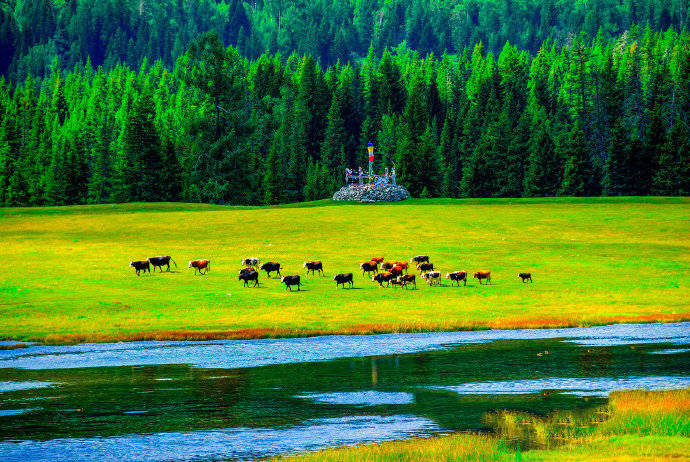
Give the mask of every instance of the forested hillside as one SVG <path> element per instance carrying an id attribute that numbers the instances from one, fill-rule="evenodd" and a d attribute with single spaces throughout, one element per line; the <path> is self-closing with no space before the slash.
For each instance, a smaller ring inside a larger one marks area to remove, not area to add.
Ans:
<path id="1" fill-rule="evenodd" d="M 341 183 L 344 166 L 364 165 L 367 141 L 377 145 L 377 170 L 395 161 L 399 178 L 414 195 L 458 197 L 573 195 L 688 194 L 690 190 L 690 34 L 670 29 L 664 33 L 634 26 L 615 38 L 577 34 L 558 44 L 547 39 L 534 55 L 508 43 L 496 54 L 479 45 L 456 54 L 422 54 L 403 46 L 379 55 L 373 49 L 360 62 L 322 67 L 314 56 L 265 54 L 251 61 L 212 33 L 198 37 L 170 69 L 161 61 L 145 61 L 138 67 L 113 63 L 111 70 L 81 63 L 66 73 L 56 63 L 44 79 L 28 77 L 17 84 L 0 82 L 0 205 L 23 205 L 175 200 L 252 204 L 298 201 L 328 196 Z"/>
<path id="2" fill-rule="evenodd" d="M 507 41 L 535 56 L 545 39 L 563 45 L 582 31 L 593 37 L 614 38 L 637 24 L 644 28 L 648 24 L 654 31 L 683 30 L 687 24 L 688 0 L 254 0 L 0 0 L 0 73 L 20 82 L 28 75 L 41 76 L 48 74 L 55 59 L 64 70 L 90 59 L 92 65 L 110 70 L 120 63 L 137 69 L 145 58 L 151 62 L 158 60 L 171 67 L 193 39 L 202 33 L 214 30 L 226 45 L 234 45 L 243 56 L 256 59 L 262 52 L 311 55 L 322 65 L 351 62 L 364 58 L 370 47 L 379 58 L 385 49 L 398 46 L 401 42 L 423 54 L 430 52 L 457 54 L 482 42 L 487 50 L 498 54 Z"/>

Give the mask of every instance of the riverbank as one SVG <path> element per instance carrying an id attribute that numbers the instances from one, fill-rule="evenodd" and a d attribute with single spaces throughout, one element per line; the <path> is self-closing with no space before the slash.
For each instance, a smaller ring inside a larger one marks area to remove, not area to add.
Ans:
<path id="1" fill-rule="evenodd" d="M 512 461 L 545 461 L 549 460 L 568 461 L 590 460 L 607 461 L 642 460 L 690 460 L 690 389 L 665 391 L 617 391 L 610 394 L 609 403 L 590 412 L 584 417 L 565 412 L 557 413 L 543 419 L 528 414 L 505 411 L 485 417 L 492 425 L 497 434 L 493 435 L 460 433 L 435 437 L 331 449 L 288 457 L 277 457 L 272 460 L 296 462 L 399 461 L 436 460 L 470 461 L 483 460 Z"/>
<path id="2" fill-rule="evenodd" d="M 583 326 L 623 322 L 690 321 L 687 299 L 690 295 L 690 242 L 684 239 L 690 228 L 690 200 L 681 198 L 543 198 L 539 199 L 413 200 L 390 204 L 315 203 L 265 208 L 225 207 L 194 204 L 137 204 L 0 210 L 0 258 L 7 263 L 0 276 L 0 338 L 56 344 L 65 343 L 155 340 L 239 339 L 344 334 Z M 418 290 L 381 289 L 358 273 L 359 263 L 374 256 L 406 261 L 416 254 L 428 254 L 440 271 L 491 269 L 492 285 L 481 285 L 471 279 L 467 287 L 429 287 L 419 281 Z M 283 274 L 302 274 L 304 291 L 287 292 L 277 279 L 267 279 L 262 272 L 260 289 L 244 288 L 237 278 L 240 258 L 253 256 L 283 264 Z M 162 254 L 173 256 L 179 266 L 171 272 L 136 277 L 128 262 Z M 210 258 L 213 268 L 207 276 L 196 276 L 185 267 L 188 259 Z M 355 273 L 355 289 L 336 289 L 331 276 L 342 271 Z M 305 276 L 302 261 L 323 260 L 327 277 Z M 523 284 L 516 276 L 519 271 L 532 272 L 534 284 Z"/>

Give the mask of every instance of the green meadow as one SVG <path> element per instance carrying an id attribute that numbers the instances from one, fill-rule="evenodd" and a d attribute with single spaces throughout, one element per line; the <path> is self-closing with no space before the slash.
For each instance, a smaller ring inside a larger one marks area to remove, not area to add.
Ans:
<path id="1" fill-rule="evenodd" d="M 25 341 L 64 342 L 166 338 L 245 338 L 266 336 L 485 328 L 551 327 L 617 322 L 690 320 L 690 199 L 646 197 L 642 198 L 581 198 L 442 200 L 412 200 L 391 204 L 351 204 L 323 201 L 297 205 L 254 208 L 172 203 L 0 209 L 0 258 L 0 337 Z M 388 260 L 408 260 L 416 254 L 427 254 L 441 272 L 491 270 L 493 285 L 482 285 L 471 279 L 466 287 L 452 287 L 445 279 L 442 287 L 430 287 L 418 280 L 418 290 L 379 288 L 357 270 L 360 263 L 378 255 Z M 260 288 L 246 288 L 236 279 L 241 258 L 254 256 L 283 264 L 283 275 L 302 274 L 303 291 L 286 291 L 278 279 L 267 279 L 262 272 Z M 170 273 L 136 276 L 128 262 L 158 255 L 171 255 L 180 266 Z M 189 259 L 208 258 L 212 261 L 210 274 L 196 277 L 187 266 Z M 326 277 L 305 276 L 302 261 L 323 260 Z M 335 289 L 334 273 L 354 272 L 355 289 Z M 516 273 L 531 271 L 534 284 L 522 284 Z"/>

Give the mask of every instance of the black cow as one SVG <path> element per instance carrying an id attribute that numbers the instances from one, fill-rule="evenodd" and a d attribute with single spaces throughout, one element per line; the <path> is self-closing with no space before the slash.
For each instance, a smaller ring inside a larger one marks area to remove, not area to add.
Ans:
<path id="1" fill-rule="evenodd" d="M 353 284 L 353 274 L 351 273 L 345 273 L 343 274 L 338 274 L 334 276 L 333 280 L 336 281 L 336 290 L 338 287 L 338 285 L 342 284 L 344 289 L 347 282 L 352 288 Z"/>
<path id="2" fill-rule="evenodd" d="M 241 275 L 247 273 L 253 272 L 257 271 L 253 268 L 251 267 L 247 267 L 240 270 L 239 270 L 238 274 Z"/>
<path id="3" fill-rule="evenodd" d="M 282 277 L 282 275 L 280 272 L 281 267 L 280 263 L 272 262 L 267 262 L 262 265 L 260 269 L 263 270 L 267 272 L 267 277 L 271 278 L 270 277 L 270 273 L 273 272 L 277 272 L 278 275 Z"/>
<path id="4" fill-rule="evenodd" d="M 403 285 L 403 287 L 407 288 L 407 285 L 410 284 L 414 285 L 415 290 L 416 288 L 416 276 L 413 274 L 406 274 L 408 275 L 404 275 L 398 276 L 397 280 Z"/>
<path id="5" fill-rule="evenodd" d="M 154 257 L 147 258 L 148 260 L 153 267 L 154 273 L 157 266 L 158 266 L 163 273 L 162 266 L 167 265 L 167 272 L 170 272 L 170 264 L 171 260 L 177 269 L 177 263 L 169 256 L 158 256 Z"/>
<path id="6" fill-rule="evenodd" d="M 423 255 L 417 255 L 419 256 L 415 256 L 410 259 L 410 262 L 414 262 L 417 264 L 419 264 L 425 262 L 429 263 L 429 256 Z"/>
<path id="7" fill-rule="evenodd" d="M 129 266 L 135 268 L 135 269 L 137 276 L 140 276 L 140 271 L 144 271 L 144 272 L 148 271 L 150 275 L 150 264 L 148 260 L 144 260 L 146 261 L 134 261 L 130 262 Z"/>
<path id="8" fill-rule="evenodd" d="M 467 284 L 467 272 L 465 271 L 455 271 L 457 272 L 447 273 L 445 276 L 446 279 L 450 279 L 451 280 L 451 284 L 452 286 L 453 282 L 457 282 L 458 287 L 461 281 L 464 282 L 464 286 L 468 285 Z"/>
<path id="9" fill-rule="evenodd" d="M 301 284 L 301 283 L 299 275 L 295 275 L 291 276 L 286 276 L 281 278 L 281 282 L 285 284 L 286 286 L 286 291 L 288 288 L 291 292 L 292 290 L 291 286 L 296 285 L 299 292 Z"/>
<path id="10" fill-rule="evenodd" d="M 373 272 L 378 275 L 378 265 L 377 263 L 373 261 L 368 261 L 370 262 L 365 262 L 360 265 L 360 269 L 364 270 L 363 271 L 363 276 L 365 276 L 365 273 L 369 273 Z"/>
<path id="11" fill-rule="evenodd" d="M 383 288 L 383 283 L 386 282 L 388 287 L 389 285 L 390 287 L 390 283 L 394 276 L 392 273 L 388 272 L 382 272 L 384 273 L 379 273 L 372 277 L 372 282 L 378 282 L 381 288 L 382 286 Z"/>
<path id="12" fill-rule="evenodd" d="M 323 277 L 323 265 L 321 261 L 313 261 L 311 262 L 305 262 L 303 263 L 303 267 L 307 269 L 307 274 L 311 271 L 313 275 L 315 271 L 318 271 Z"/>
<path id="13" fill-rule="evenodd" d="M 531 284 L 532 282 L 531 273 L 520 273 L 519 272 L 518 277 L 521 278 L 523 283 L 527 282 L 528 280 Z"/>
<path id="14" fill-rule="evenodd" d="M 249 286 L 249 281 L 254 281 L 254 287 L 258 286 L 259 280 L 258 282 L 259 275 L 258 271 L 248 268 L 248 272 L 243 270 L 239 272 L 238 280 L 242 280 L 244 282 L 244 286 L 247 287 Z"/>
<path id="15" fill-rule="evenodd" d="M 424 273 L 435 270 L 434 269 L 434 267 L 433 263 L 427 263 L 422 263 L 417 265 L 418 270 L 420 270 L 420 272 Z"/>

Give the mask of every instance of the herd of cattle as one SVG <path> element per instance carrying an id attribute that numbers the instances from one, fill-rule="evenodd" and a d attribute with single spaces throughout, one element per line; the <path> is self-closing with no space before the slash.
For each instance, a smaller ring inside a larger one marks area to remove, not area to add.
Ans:
<path id="1" fill-rule="evenodd" d="M 377 283 L 382 288 L 385 282 L 386 287 L 416 288 L 416 275 L 408 272 L 411 263 L 420 271 L 420 278 L 424 279 L 430 285 L 440 285 L 442 272 L 434 268 L 427 255 L 417 255 L 408 261 L 390 261 L 384 262 L 384 257 L 375 257 L 359 265 L 363 276 L 371 276 L 371 281 Z M 267 277 L 271 279 L 271 273 L 276 273 L 280 278 L 286 289 L 292 291 L 293 285 L 300 291 L 301 283 L 300 275 L 282 276 L 281 271 L 281 264 L 277 262 L 266 262 L 260 265 L 261 261 L 257 258 L 244 258 L 240 264 L 245 267 L 239 270 L 238 280 L 243 282 L 244 287 L 256 287 L 259 283 L 259 270 L 266 272 Z M 166 271 L 170 271 L 170 263 L 177 265 L 170 256 L 157 256 L 141 261 L 132 261 L 129 266 L 135 269 L 137 276 L 142 272 L 151 272 L 151 267 L 158 268 L 163 272 L 163 266 L 167 267 Z M 206 259 L 189 261 L 188 267 L 202 275 L 210 272 L 210 260 Z M 354 280 L 353 273 L 339 273 L 332 278 L 336 283 L 336 290 L 341 284 L 344 289 L 346 284 L 350 287 L 354 287 Z M 464 271 L 453 271 L 445 274 L 445 278 L 458 285 L 462 282 L 466 287 L 468 273 Z M 323 263 L 319 261 L 311 261 L 302 263 L 307 275 L 311 272 L 313 276 L 317 273 L 323 276 Z M 476 271 L 473 276 L 481 285 L 483 281 L 491 285 L 491 271 Z M 524 282 L 532 282 L 531 273 L 522 272 L 517 275 Z"/>

